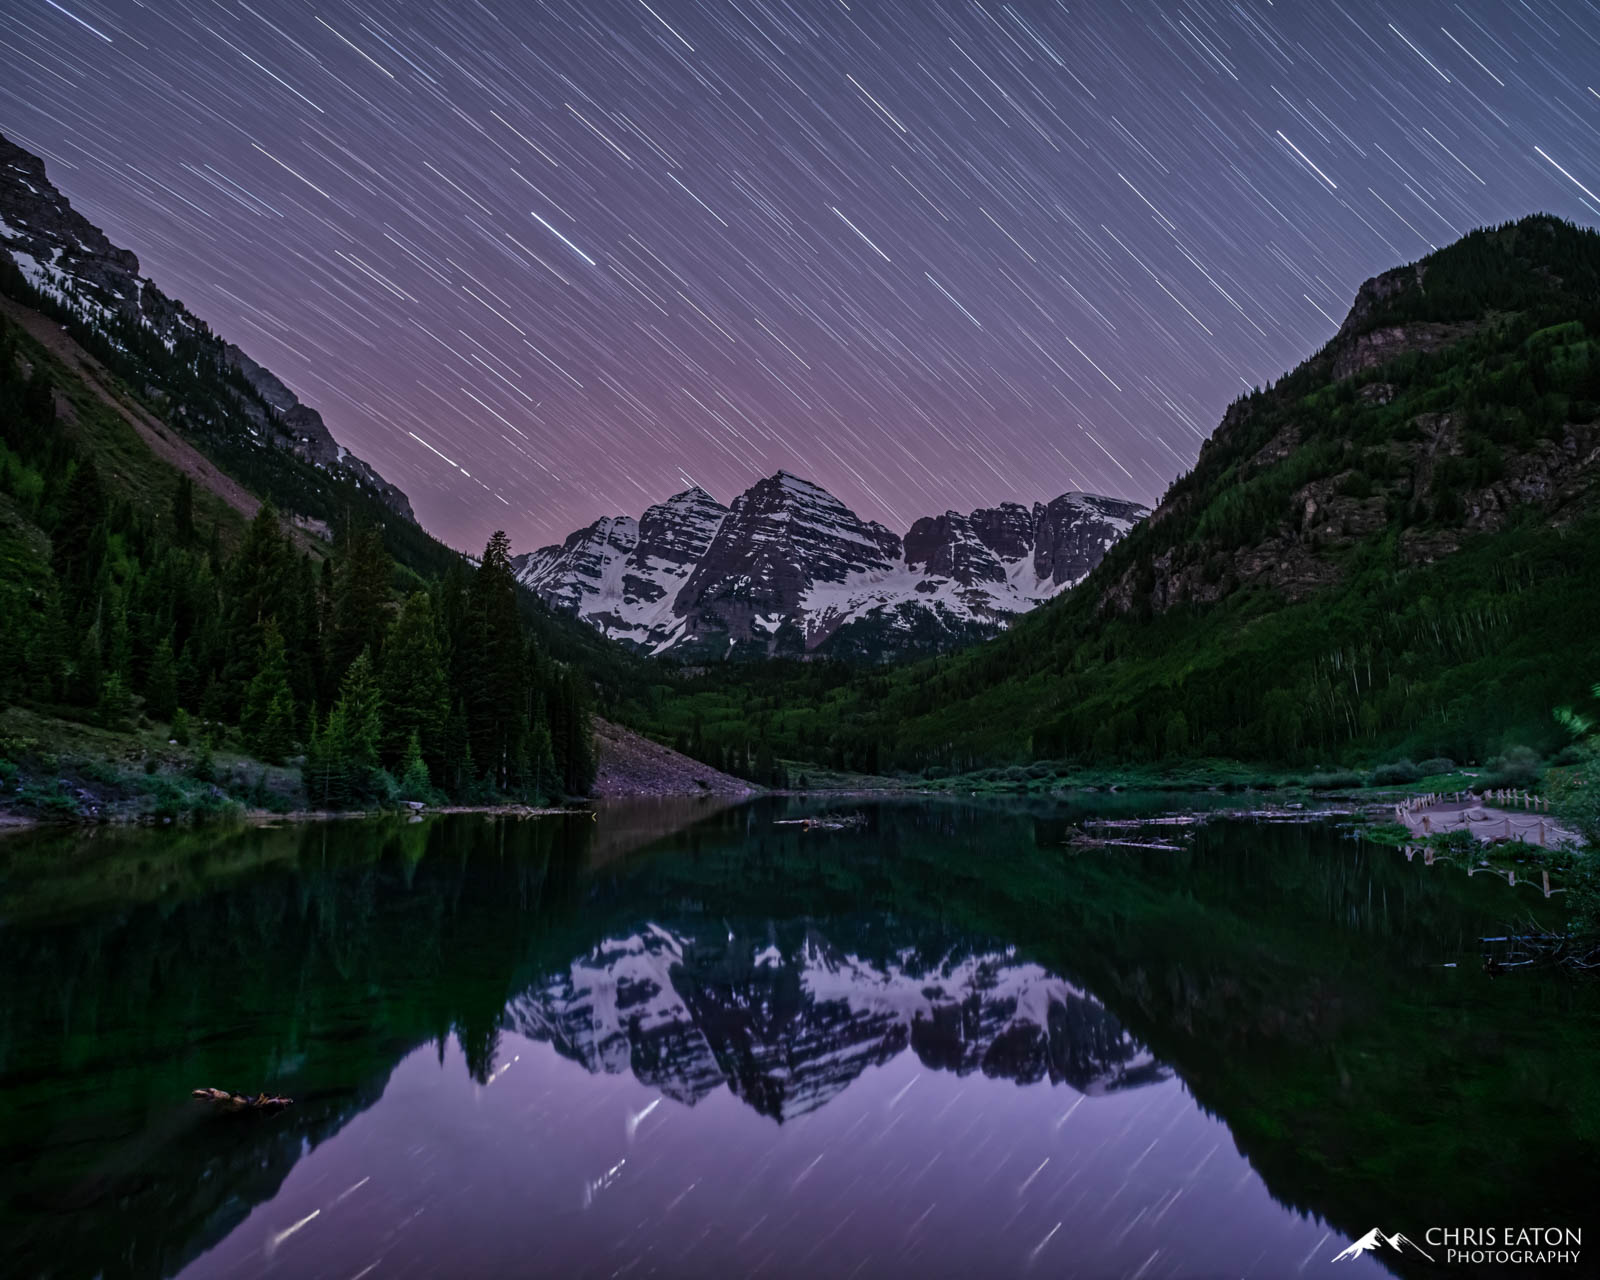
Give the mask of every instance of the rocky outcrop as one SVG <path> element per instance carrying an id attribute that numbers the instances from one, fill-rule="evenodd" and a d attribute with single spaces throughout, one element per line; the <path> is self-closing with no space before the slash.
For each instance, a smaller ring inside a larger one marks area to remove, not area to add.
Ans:
<path id="1" fill-rule="evenodd" d="M 1037 581 L 1048 581 L 1058 589 L 1081 581 L 1098 565 L 1106 550 L 1148 514 L 1150 510 L 1132 502 L 1079 493 L 1069 493 L 1034 509 L 1034 535 L 1033 564 Z"/>
<path id="2" fill-rule="evenodd" d="M 1374 372 L 1404 357 L 1435 353 L 1474 337 L 1491 344 L 1515 315 L 1493 309 L 1510 303 L 1462 288 L 1463 264 L 1451 263 L 1458 283 L 1429 297 L 1430 271 L 1442 270 L 1430 259 L 1383 273 L 1361 285 L 1344 322 L 1327 345 L 1272 389 L 1235 401 L 1203 445 L 1194 472 L 1176 481 L 1147 521 L 1152 535 L 1096 588 L 1100 609 L 1108 614 L 1212 604 L 1242 588 L 1261 587 L 1292 603 L 1341 581 L 1355 561 L 1343 553 L 1393 527 L 1400 565 L 1428 564 L 1455 552 L 1467 537 L 1494 532 L 1531 513 L 1559 527 L 1600 502 L 1600 424 L 1591 421 L 1503 433 L 1494 425 L 1521 409 L 1480 403 L 1472 430 L 1465 410 L 1394 415 L 1392 407 L 1412 389 L 1406 378 Z M 1585 287 L 1580 265 L 1570 286 L 1542 243 L 1558 228 L 1552 219 L 1536 217 L 1510 227 L 1475 234 L 1479 269 L 1501 270 L 1524 299 L 1570 292 L 1575 306 Z M 1582 334 L 1563 337 L 1556 327 L 1540 338 L 1546 360 L 1585 362 Z M 1296 465 L 1310 448 L 1329 461 L 1326 471 L 1277 490 L 1270 477 Z M 1220 513 L 1245 488 L 1259 505 L 1246 516 Z M 1507 363 L 1531 359 L 1521 337 L 1513 337 L 1502 356 Z M 1569 402 L 1574 415 L 1593 415 L 1593 403 L 1578 395 Z M 1372 425 L 1380 424 L 1385 435 L 1374 443 Z"/>
<path id="3" fill-rule="evenodd" d="M 1253 544 L 1197 558 L 1185 558 L 1182 548 L 1169 547 L 1143 563 L 1132 563 L 1102 589 L 1102 606 L 1113 612 L 1127 612 L 1142 600 L 1158 613 L 1179 605 L 1209 605 L 1241 587 L 1267 586 L 1288 602 L 1300 601 L 1341 580 L 1348 566 L 1338 553 L 1383 532 L 1402 508 L 1426 514 L 1453 511 L 1448 527 L 1401 528 L 1398 538 L 1400 561 L 1407 566 L 1434 562 L 1456 551 L 1466 537 L 1498 531 L 1532 510 L 1556 527 L 1570 523 L 1600 500 L 1600 423 L 1567 423 L 1560 435 L 1496 453 L 1492 477 L 1462 478 L 1461 463 L 1466 454 L 1465 425 L 1459 414 L 1420 414 L 1410 420 L 1408 430 L 1383 450 L 1387 481 L 1373 481 L 1367 470 L 1352 468 L 1314 479 L 1292 491 L 1281 519 Z M 1295 437 L 1292 430 L 1275 437 L 1244 469 L 1249 474 L 1288 458 Z M 1163 519 L 1162 507 L 1151 520 Z"/>
<path id="4" fill-rule="evenodd" d="M 187 403 L 180 388 L 152 384 L 141 388 L 149 399 L 160 403 L 172 424 L 188 433 L 226 436 L 231 444 L 282 449 L 367 491 L 392 512 L 415 523 L 407 495 L 337 443 L 315 410 L 303 404 L 287 386 L 237 347 L 214 336 L 209 327 L 140 274 L 140 262 L 131 251 L 113 245 L 103 232 L 78 213 L 50 182 L 42 160 L 0 136 L 0 249 L 8 253 L 30 287 L 47 300 L 96 329 L 119 348 L 147 333 L 170 350 L 182 345 L 196 364 L 210 363 L 219 375 L 211 383 L 222 404 Z"/>
<path id="5" fill-rule="evenodd" d="M 758 790 L 750 784 L 596 716 L 593 721 L 598 760 L 596 778 L 590 793 L 597 798 L 688 796 L 750 796 Z"/>
<path id="6" fill-rule="evenodd" d="M 838 624 L 838 616 L 804 607 L 812 592 L 890 573 L 901 557 L 901 539 L 881 525 L 862 520 L 821 487 L 783 471 L 757 483 L 734 501 L 716 536 L 673 603 L 682 631 L 714 647 L 758 646 L 776 652 L 815 648 Z"/>
<path id="7" fill-rule="evenodd" d="M 644 650 L 695 660 L 720 659 L 732 654 L 793 655 L 820 653 L 869 661 L 946 647 L 995 634 L 1017 616 L 1083 579 L 1111 546 L 1148 512 L 1135 502 L 1073 492 L 1030 508 L 1015 503 L 918 519 L 902 539 L 882 526 L 862 519 L 821 487 L 787 472 L 760 480 L 725 509 L 701 488 L 689 489 L 648 510 L 638 521 L 622 516 L 604 518 L 559 544 L 520 556 L 513 562 L 520 579 L 553 607 L 574 614 L 607 634 Z"/>
<path id="8" fill-rule="evenodd" d="M 1383 326 L 1353 336 L 1339 344 L 1334 356 L 1332 371 L 1335 380 L 1343 380 L 1382 366 L 1402 356 L 1439 351 L 1470 335 L 1476 326 L 1469 324 L 1416 323 L 1405 325 Z"/>

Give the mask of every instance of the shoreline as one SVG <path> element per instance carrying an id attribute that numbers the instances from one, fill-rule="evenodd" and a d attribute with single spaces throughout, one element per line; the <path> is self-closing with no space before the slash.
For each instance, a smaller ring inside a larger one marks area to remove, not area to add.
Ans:
<path id="1" fill-rule="evenodd" d="M 458 805 L 429 806 L 415 810 L 408 808 L 352 810 L 297 809 L 281 812 L 256 808 L 222 816 L 197 819 L 191 817 L 159 819 L 147 814 L 118 814 L 77 817 L 50 817 L 0 810 L 0 834 L 46 829 L 60 831 L 108 827 L 189 830 L 206 827 L 268 827 L 291 824 L 403 818 L 416 819 L 433 816 L 478 814 L 485 816 L 523 819 L 593 812 L 589 806 L 552 807 L 509 804 L 480 806 Z"/>

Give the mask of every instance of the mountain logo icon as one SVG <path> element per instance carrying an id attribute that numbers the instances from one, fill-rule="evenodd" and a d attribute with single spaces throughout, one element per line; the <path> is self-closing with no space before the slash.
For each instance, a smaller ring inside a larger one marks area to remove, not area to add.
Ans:
<path id="1" fill-rule="evenodd" d="M 1403 1234 L 1386 1235 L 1378 1228 L 1374 1227 L 1335 1256 L 1332 1261 L 1354 1260 L 1363 1254 L 1376 1253 L 1386 1248 L 1398 1253 L 1403 1253 L 1409 1250 L 1432 1262 L 1433 1257 Z"/>

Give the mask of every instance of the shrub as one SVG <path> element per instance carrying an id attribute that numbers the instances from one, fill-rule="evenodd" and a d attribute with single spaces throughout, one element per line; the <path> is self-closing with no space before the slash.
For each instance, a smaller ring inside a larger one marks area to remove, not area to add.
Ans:
<path id="1" fill-rule="evenodd" d="M 244 807 L 238 800 L 228 796 L 215 786 L 208 786 L 201 789 L 192 799 L 192 814 L 196 821 L 211 819 L 235 819 L 242 816 Z"/>
<path id="2" fill-rule="evenodd" d="M 187 809 L 188 798 L 182 787 L 171 777 L 159 777 L 151 784 L 147 793 L 150 799 L 150 812 L 152 816 L 165 819 L 175 819 L 181 816 Z"/>
<path id="3" fill-rule="evenodd" d="M 1438 855 L 1450 858 L 1461 858 L 1471 862 L 1477 860 L 1482 851 L 1482 846 L 1472 832 L 1463 830 L 1456 830 L 1443 833 L 1436 833 L 1428 838 L 1427 843 Z"/>
<path id="4" fill-rule="evenodd" d="M 1600 936 L 1600 863 L 1591 855 L 1577 860 L 1568 875 L 1567 888 L 1568 929 L 1574 936 L 1585 940 Z"/>
<path id="5" fill-rule="evenodd" d="M 1403 785 L 1417 782 L 1424 776 L 1423 771 L 1409 760 L 1401 760 L 1377 766 L 1373 772 L 1370 783 L 1374 786 L 1384 787 Z"/>
<path id="6" fill-rule="evenodd" d="M 1580 758 L 1575 765 L 1565 767 L 1551 777 L 1551 797 L 1556 811 L 1562 819 L 1577 829 L 1580 836 L 1591 848 L 1600 849 L 1600 746 L 1590 741 L 1577 746 Z M 1600 925 L 1600 860 L 1590 859 L 1594 869 L 1590 882 L 1596 891 L 1596 922 Z"/>
<path id="7" fill-rule="evenodd" d="M 211 740 L 209 736 L 202 738 L 191 762 L 188 771 L 190 776 L 199 782 L 212 783 L 216 778 L 216 771 Z"/>
<path id="8" fill-rule="evenodd" d="M 1515 747 L 1488 763 L 1486 775 L 1483 780 L 1483 786 L 1489 788 L 1524 788 L 1537 785 L 1542 773 L 1541 760 L 1537 753 L 1526 747 Z"/>
<path id="9" fill-rule="evenodd" d="M 126 683 L 120 673 L 113 672 L 104 679 L 100 690 L 96 713 L 98 721 L 103 727 L 113 730 L 124 730 L 128 728 L 132 710 L 132 698 Z"/>
<path id="10" fill-rule="evenodd" d="M 109 761 L 98 759 L 89 759 L 78 763 L 78 771 L 86 780 L 106 786 L 113 786 L 121 782 L 121 774 Z"/>
<path id="11" fill-rule="evenodd" d="M 1306 780 L 1306 785 L 1313 790 L 1343 790 L 1363 787 L 1365 780 L 1363 775 L 1353 771 L 1329 771 L 1312 774 Z"/>
<path id="12" fill-rule="evenodd" d="M 1446 757 L 1434 757 L 1423 761 L 1417 766 L 1423 778 L 1454 773 L 1458 768 L 1456 762 Z"/>

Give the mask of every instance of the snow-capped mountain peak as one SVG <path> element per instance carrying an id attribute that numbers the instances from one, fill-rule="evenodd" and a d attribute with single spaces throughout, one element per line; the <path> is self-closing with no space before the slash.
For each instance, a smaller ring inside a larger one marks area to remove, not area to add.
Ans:
<path id="1" fill-rule="evenodd" d="M 1148 510 L 1125 500 L 1074 492 L 1030 508 L 1019 503 L 918 519 L 902 539 L 878 523 L 863 520 L 824 488 L 787 470 L 754 483 L 725 508 L 697 485 L 653 506 L 638 519 L 611 516 L 569 536 L 564 543 L 517 557 L 518 578 L 549 603 L 646 652 L 694 658 L 723 657 L 732 652 L 799 655 L 818 651 L 873 660 L 945 647 L 992 635 L 1016 617 L 1080 581 Z"/>

